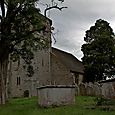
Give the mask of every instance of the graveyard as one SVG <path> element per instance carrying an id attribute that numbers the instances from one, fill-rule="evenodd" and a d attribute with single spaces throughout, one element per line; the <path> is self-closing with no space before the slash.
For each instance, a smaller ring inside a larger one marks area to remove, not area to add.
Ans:
<path id="1" fill-rule="evenodd" d="M 27 98 L 16 98 L 9 100 L 9 102 L 5 105 L 0 106 L 0 115 L 109 115 L 114 115 L 115 111 L 115 104 L 114 100 L 113 100 L 107 104 L 107 103 L 101 106 L 97 106 L 96 103 L 96 97 L 86 96 L 76 96 L 75 103 L 76 104 L 63 106 L 56 107 L 58 106 L 47 107 L 49 108 L 44 107 L 44 108 L 39 106 L 37 103 L 37 97 Z"/>
<path id="2" fill-rule="evenodd" d="M 91 25 L 91 21 L 90 16 L 95 14 L 91 8 L 88 16 L 85 11 L 81 12 L 84 7 L 76 13 L 77 19 L 73 20 L 75 15 L 73 11 L 77 11 L 77 5 L 74 6 L 74 2 L 70 2 L 67 6 L 73 5 L 71 6 L 72 11 L 70 13 L 68 7 L 64 6 L 59 6 L 66 1 L 62 0 L 48 0 L 52 2 L 40 3 L 42 2 L 36 3 L 41 0 L 31 1 L 33 0 L 1 0 L 0 5 L 1 8 L 0 13 L 0 81 L 0 115 L 115 115 L 115 34 L 113 30 L 110 26 L 108 22 L 102 19 L 97 19 L 94 26 L 91 26 L 89 30 L 86 31 L 84 25 Z M 60 19 L 55 15 L 55 20 L 50 15 L 55 11 L 51 12 L 49 11 L 54 8 L 60 10 L 67 8 L 66 17 L 63 13 L 64 18 Z M 43 8 L 44 14 L 39 10 L 44 6 L 47 6 Z M 80 20 L 83 20 L 83 25 L 80 25 Z M 86 35 L 81 36 L 84 30 Z M 56 22 L 60 21 L 59 23 L 55 24 L 54 21 Z M 41 3 L 42 7 L 38 7 Z M 85 6 L 84 2 L 82 6 Z M 84 17 L 88 19 L 87 21 Z M 59 25 L 59 30 L 57 28 Z M 97 15 L 100 17 L 100 14 Z M 70 20 L 70 23 L 67 22 Z M 95 8 L 96 10 L 99 8 Z M 63 25 L 65 22 L 65 26 Z"/>

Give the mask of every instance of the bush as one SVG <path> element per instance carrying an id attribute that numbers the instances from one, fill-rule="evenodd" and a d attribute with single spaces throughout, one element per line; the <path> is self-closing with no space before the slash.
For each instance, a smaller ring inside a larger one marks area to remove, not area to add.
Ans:
<path id="1" fill-rule="evenodd" d="M 95 100 L 97 106 L 104 105 L 115 105 L 115 100 L 103 98 L 104 97 L 97 97 Z"/>

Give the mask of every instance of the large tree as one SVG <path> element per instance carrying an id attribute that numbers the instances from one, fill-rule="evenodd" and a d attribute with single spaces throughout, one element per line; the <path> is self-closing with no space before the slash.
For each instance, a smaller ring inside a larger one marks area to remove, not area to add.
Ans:
<path id="1" fill-rule="evenodd" d="M 30 73 L 31 67 L 31 59 L 33 59 L 33 51 L 39 47 L 47 47 L 47 44 L 50 42 L 46 39 L 41 38 L 43 37 L 35 37 L 35 33 L 38 32 L 42 31 L 44 30 L 46 26 L 44 22 L 45 21 L 41 15 L 39 15 L 39 9 L 35 7 L 35 2 L 38 0 L 1 0 L 0 3 L 1 10 L 0 17 L 0 104 L 5 104 L 6 100 L 6 95 L 7 75 L 8 63 L 9 59 L 12 59 L 14 61 L 18 60 L 21 56 L 29 66 L 28 67 L 27 69 Z M 32 73 L 28 74 L 31 75 L 31 74 Z"/>
<path id="2" fill-rule="evenodd" d="M 39 14 L 39 8 L 35 7 L 39 0 L 1 0 L 0 3 L 0 9 L 1 7 L 0 14 L 0 104 L 5 104 L 6 100 L 7 88 L 7 77 L 8 63 L 11 58 L 14 61 L 16 61 L 20 59 L 22 57 L 28 66 L 27 71 L 29 72 L 28 75 L 31 76 L 32 76 L 33 72 L 31 64 L 31 61 L 33 58 L 34 57 L 33 52 L 34 51 L 39 48 L 46 48 L 48 45 L 50 41 L 48 39 L 44 39 L 43 36 L 35 36 L 36 33 L 37 35 L 40 31 L 44 31 L 46 28 L 46 23 L 44 23 L 45 19 L 46 18 L 40 15 Z M 56 8 L 57 8 L 60 10 L 66 7 L 59 8 L 57 3 L 60 2 L 64 2 L 64 0 L 57 0 L 55 3 L 55 0 L 51 0 L 52 4 L 52 8 L 47 7 L 45 10 L 45 12 L 55 7 Z"/>
<path id="3" fill-rule="evenodd" d="M 90 27 L 90 29 L 86 31 L 86 36 L 85 34 L 84 40 L 86 43 L 82 45 L 82 51 L 84 55 L 82 59 L 85 69 L 85 81 L 92 81 L 92 82 L 106 79 L 108 77 L 113 77 L 115 74 L 115 36 L 113 31 L 111 27 L 110 27 L 108 22 L 104 20 L 100 19 L 96 21 L 95 25 Z"/>

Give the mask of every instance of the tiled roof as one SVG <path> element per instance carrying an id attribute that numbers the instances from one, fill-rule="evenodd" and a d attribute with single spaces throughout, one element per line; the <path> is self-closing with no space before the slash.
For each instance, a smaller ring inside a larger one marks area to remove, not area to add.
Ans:
<path id="1" fill-rule="evenodd" d="M 60 50 L 56 48 L 52 47 L 52 53 L 56 55 L 55 56 L 59 58 L 62 63 L 69 69 L 70 69 L 70 71 L 81 73 L 84 73 L 84 67 L 81 61 L 80 61 L 73 55 L 64 51 Z"/>

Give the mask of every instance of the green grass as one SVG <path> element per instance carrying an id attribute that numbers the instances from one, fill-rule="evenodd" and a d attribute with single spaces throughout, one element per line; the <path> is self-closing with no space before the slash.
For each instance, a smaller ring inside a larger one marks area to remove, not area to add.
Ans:
<path id="1" fill-rule="evenodd" d="M 0 106 L 0 115 L 115 115 L 115 110 L 110 109 L 112 110 L 105 109 L 98 107 L 95 106 L 95 100 L 94 102 L 95 97 L 80 96 L 76 97 L 76 104 L 74 105 L 69 106 L 65 106 L 50 108 L 52 107 L 48 108 L 40 108 L 37 103 L 37 98 L 34 97 L 29 99 L 27 98 L 19 98 L 10 100 L 6 105 Z M 114 104 L 113 107 L 115 107 Z"/>

